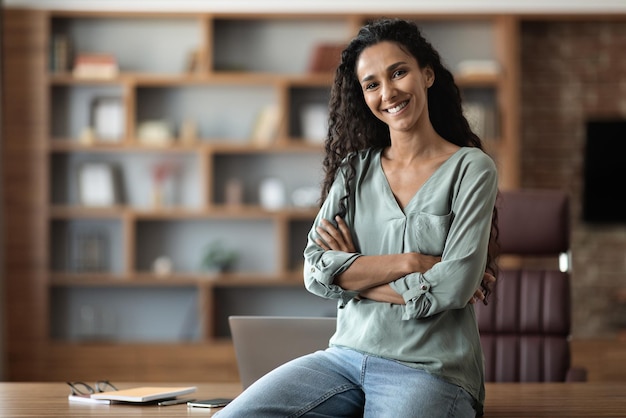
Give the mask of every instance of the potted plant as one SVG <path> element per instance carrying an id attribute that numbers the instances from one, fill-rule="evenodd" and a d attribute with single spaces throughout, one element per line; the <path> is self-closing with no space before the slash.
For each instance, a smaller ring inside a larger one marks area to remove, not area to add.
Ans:
<path id="1" fill-rule="evenodd" d="M 211 272 L 225 272 L 231 270 L 238 258 L 237 251 L 227 248 L 222 241 L 217 240 L 211 242 L 206 246 L 202 260 L 202 266 L 204 270 Z"/>

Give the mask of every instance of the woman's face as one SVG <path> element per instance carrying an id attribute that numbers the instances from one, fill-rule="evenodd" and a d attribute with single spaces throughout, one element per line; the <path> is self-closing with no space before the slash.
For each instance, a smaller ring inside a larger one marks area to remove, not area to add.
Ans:
<path id="1" fill-rule="evenodd" d="M 406 52 L 396 43 L 388 41 L 384 41 L 364 49 L 358 59 L 356 65 L 356 73 L 364 95 L 365 102 L 374 115 L 389 126 L 390 131 L 409 132 L 416 130 L 425 123 L 430 123 L 428 118 L 427 91 L 434 81 L 434 74 L 430 67 L 420 68 L 416 59 L 410 54 Z"/>

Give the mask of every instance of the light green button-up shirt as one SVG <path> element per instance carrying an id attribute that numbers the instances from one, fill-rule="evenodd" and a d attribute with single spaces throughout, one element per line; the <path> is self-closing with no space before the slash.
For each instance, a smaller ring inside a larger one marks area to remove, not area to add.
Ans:
<path id="1" fill-rule="evenodd" d="M 357 253 L 325 251 L 313 241 L 317 236 L 315 229 L 323 218 L 331 220 L 338 211 L 340 198 L 345 194 L 344 180 L 345 170 L 339 170 L 337 177 L 309 233 L 305 252 L 304 280 L 308 291 L 325 298 L 338 299 L 337 329 L 330 341 L 331 345 L 347 347 L 363 352 L 396 360 L 439 376 L 466 389 L 478 402 L 480 411 L 484 400 L 484 375 L 483 358 L 474 308 L 468 301 L 480 284 L 485 270 L 493 207 L 497 192 L 497 172 L 493 160 L 479 149 L 466 147 L 460 149 L 439 167 L 413 197 L 403 211 L 397 203 L 381 166 L 381 150 L 368 150 L 360 152 L 354 161 L 356 172 L 345 220 L 352 233 Z M 333 283 L 334 277 L 343 272 L 361 255 L 396 254 L 414 252 L 442 257 L 442 261 L 424 273 L 412 273 L 390 283 L 391 287 L 404 297 L 405 305 L 355 299 L 356 293 L 345 290 Z"/>

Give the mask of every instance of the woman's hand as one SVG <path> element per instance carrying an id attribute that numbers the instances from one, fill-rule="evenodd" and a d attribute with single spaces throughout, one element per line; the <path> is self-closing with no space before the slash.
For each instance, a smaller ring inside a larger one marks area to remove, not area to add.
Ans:
<path id="1" fill-rule="evenodd" d="M 337 228 L 329 221 L 322 218 L 321 225 L 316 228 L 316 232 L 319 234 L 320 238 L 315 239 L 316 243 L 325 250 L 333 250 L 351 253 L 357 252 L 356 251 L 350 231 L 342 217 L 336 216 Z"/>
<path id="2" fill-rule="evenodd" d="M 489 289 L 490 292 L 494 286 L 496 281 L 496 277 L 489 273 L 485 272 L 483 278 L 480 288 L 476 290 L 473 296 L 468 303 L 473 304 L 480 300 L 481 301 L 485 301 L 485 295 L 482 289 L 483 287 Z"/>

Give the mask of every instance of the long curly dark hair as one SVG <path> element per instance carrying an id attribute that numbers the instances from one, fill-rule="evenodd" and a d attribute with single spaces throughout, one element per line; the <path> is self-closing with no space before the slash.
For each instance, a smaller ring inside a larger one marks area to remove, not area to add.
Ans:
<path id="1" fill-rule="evenodd" d="M 345 216 L 346 206 L 351 190 L 350 183 L 355 174 L 351 160 L 357 152 L 368 148 L 381 149 L 391 145 L 389 127 L 372 113 L 365 102 L 362 90 L 356 74 L 356 64 L 364 49 L 384 41 L 391 41 L 396 43 L 406 52 L 414 56 L 421 68 L 430 67 L 434 73 L 434 83 L 428 90 L 428 108 L 431 122 L 436 132 L 446 140 L 459 146 L 474 147 L 484 150 L 481 139 L 472 131 L 462 111 L 460 91 L 451 72 L 443 65 L 439 54 L 425 38 L 415 22 L 401 19 L 383 18 L 368 23 L 360 29 L 357 35 L 342 52 L 340 63 L 337 67 L 329 101 L 329 120 L 327 137 L 325 141 L 325 156 L 323 161 L 324 175 L 322 185 L 321 202 L 326 199 L 337 172 L 343 161 L 347 159 L 346 194 L 341 200 L 338 216 Z M 487 264 L 487 271 L 494 275 L 498 272 L 495 261 L 498 245 L 497 210 L 494 206 Z M 483 291 L 487 297 L 491 290 L 483 287 Z"/>

